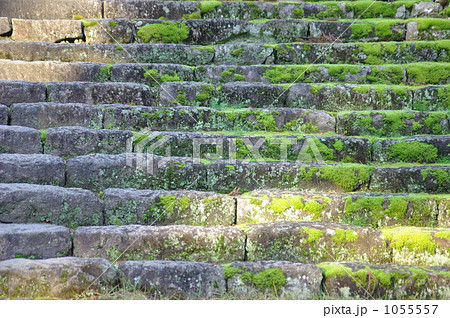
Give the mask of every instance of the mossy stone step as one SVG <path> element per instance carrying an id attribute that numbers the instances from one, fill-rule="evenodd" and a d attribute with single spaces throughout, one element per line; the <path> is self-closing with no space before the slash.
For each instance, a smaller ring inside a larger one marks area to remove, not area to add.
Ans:
<path id="1" fill-rule="evenodd" d="M 66 256 L 71 253 L 72 243 L 69 229 L 62 226 L 58 226 L 50 224 L 8 224 L 0 223 L 0 260 L 19 258 L 36 258 L 36 259 Z"/>
<path id="2" fill-rule="evenodd" d="M 103 218 L 103 205 L 100 199 L 91 192 L 86 190 L 80 189 L 64 188 L 55 186 L 18 183 L 0 183 L 0 223 L 20 223 L 25 224 L 46 222 L 69 227 L 73 227 L 85 225 L 101 225 L 104 223 Z"/>
<path id="3" fill-rule="evenodd" d="M 391 259 L 390 251 L 380 231 L 345 224 L 322 222 L 275 222 L 262 224 L 248 224 L 240 228 L 244 228 L 247 236 L 247 257 L 248 261 L 267 260 L 281 260 L 305 263 L 318 263 L 326 261 L 360 261 L 376 263 L 389 263 Z"/>
<path id="4" fill-rule="evenodd" d="M 447 227 L 450 221 L 448 211 L 450 200 L 450 195 L 407 194 L 367 193 L 350 193 L 346 194 L 314 192 L 292 191 L 257 190 L 237 196 L 237 224 L 256 223 L 265 223 L 281 221 L 327 221 L 344 223 L 375 228 L 390 226 L 407 225 L 412 226 Z"/>
<path id="5" fill-rule="evenodd" d="M 83 293 L 88 289 L 91 292 L 99 292 L 104 288 L 115 286 L 119 283 L 119 274 L 115 267 L 108 261 L 104 259 L 94 258 L 86 258 L 61 257 L 42 260 L 13 259 L 0 262 L 0 298 L 17 299 L 21 299 L 25 298 L 32 299 L 73 299 Z"/>
<path id="6" fill-rule="evenodd" d="M 323 285 L 327 294 L 332 298 L 369 299 L 391 299 L 395 300 L 404 299 L 448 299 L 450 291 L 448 282 L 450 278 L 450 267 L 435 267 L 409 266 L 394 264 L 370 264 L 350 262 L 335 262 L 333 263 L 323 263 L 317 265 L 322 269 L 324 276 Z"/>
<path id="7" fill-rule="evenodd" d="M 245 248 L 245 236 L 243 232 L 235 228 L 222 226 L 212 227 L 199 227 L 183 225 L 161 226 L 126 225 L 128 226 L 91 227 L 80 227 L 76 229 L 74 236 L 74 256 L 83 257 L 100 257 L 107 258 L 113 261 L 122 260 L 172 260 L 195 261 L 222 263 L 243 260 Z"/>
<path id="8" fill-rule="evenodd" d="M 213 64 L 251 65 L 256 64 L 309 64 L 313 63 L 340 64 L 338 63 L 375 65 L 382 64 L 398 64 L 429 61 L 434 62 L 449 62 L 449 39 L 439 41 L 385 42 L 373 43 L 335 43 L 331 46 L 327 43 L 293 43 L 279 44 L 233 43 L 205 46 L 194 46 L 182 44 L 127 44 L 119 45 L 107 44 L 89 45 L 66 43 L 0 41 L 0 58 L 11 60 L 37 61 L 86 62 L 109 63 L 172 63 L 195 66 Z"/>
<path id="9" fill-rule="evenodd" d="M 179 224 L 200 226 L 231 225 L 235 223 L 235 199 L 230 196 L 216 194 L 211 192 L 189 191 L 140 190 L 132 189 L 115 189 L 106 189 L 103 193 L 105 220 L 106 225 L 148 224 L 153 225 Z"/>

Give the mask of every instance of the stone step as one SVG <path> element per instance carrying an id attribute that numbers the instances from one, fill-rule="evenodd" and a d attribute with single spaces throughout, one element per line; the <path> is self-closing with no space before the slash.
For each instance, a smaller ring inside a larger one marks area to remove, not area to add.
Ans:
<path id="1" fill-rule="evenodd" d="M 285 108 L 257 109 L 218 109 L 203 107 L 152 107 L 112 104 L 114 105 L 104 105 L 104 127 L 109 129 L 113 128 L 134 130 L 187 131 L 215 131 L 219 130 L 268 131 L 293 131 L 300 133 L 334 132 L 336 119 L 331 115 L 322 111 Z"/>
<path id="2" fill-rule="evenodd" d="M 122 260 L 170 260 L 199 261 L 221 263 L 244 260 L 245 244 L 245 234 L 236 228 L 220 226 L 212 227 L 198 227 L 185 225 L 159 226 L 129 225 L 125 226 L 89 227 L 80 227 L 75 230 L 74 237 L 74 256 L 81 257 L 103 257 L 113 261 Z"/>
<path id="3" fill-rule="evenodd" d="M 347 299 L 393 299 L 397 300 L 402 299 L 448 299 L 450 290 L 448 283 L 450 272 L 448 267 L 435 267 L 409 266 L 394 264 L 378 265 L 350 262 L 341 263 L 336 262 L 332 263 L 324 263 L 317 265 L 322 269 L 324 277 L 323 282 L 323 287 L 327 295 L 332 298 Z"/>
<path id="4" fill-rule="evenodd" d="M 37 154 L 0 154 L 0 183 L 28 183 L 64 186 L 65 182 L 65 162 L 59 157 L 49 155 Z"/>
<path id="5" fill-rule="evenodd" d="M 9 106 L 14 103 L 28 103 L 45 102 L 68 103 L 107 104 L 112 103 L 147 105 L 155 105 L 154 97 L 150 89 L 147 85 L 136 83 L 105 83 L 83 82 L 50 82 L 46 84 L 37 82 L 13 81 L 0 80 L 0 103 Z"/>
<path id="6" fill-rule="evenodd" d="M 75 298 L 88 290 L 91 292 L 99 292 L 104 288 L 109 288 L 117 285 L 119 281 L 119 274 L 116 268 L 108 261 L 104 259 L 94 258 L 83 258 L 65 257 L 63 258 L 52 258 L 43 260 L 13 259 L 0 262 L 0 276 L 2 279 L 0 286 L 0 298 L 15 299 L 27 298 L 30 299 L 68 299 Z"/>
<path id="7" fill-rule="evenodd" d="M 449 165 L 413 165 L 389 167 L 380 167 L 357 164 L 342 164 L 334 165 L 308 164 L 295 162 L 226 160 L 203 162 L 198 158 L 174 157 L 164 157 L 147 154 L 128 153 L 119 155 L 92 155 L 76 157 L 67 161 L 66 174 L 66 186 L 84 188 L 98 192 L 110 187 L 117 188 L 135 187 L 141 189 L 192 190 L 207 190 L 222 193 L 228 193 L 239 187 L 243 192 L 259 189 L 273 189 L 290 190 L 311 189 L 322 191 L 350 192 L 368 189 L 375 192 L 412 193 L 447 193 L 450 187 L 448 173 L 450 169 Z"/>
<path id="8" fill-rule="evenodd" d="M 260 83 L 232 82 L 217 86 L 204 82 L 178 82 L 163 82 L 158 91 L 158 102 L 160 106 L 168 106 L 185 105 L 221 108 L 242 108 L 246 107 L 259 108 L 284 107 L 325 110 L 330 111 L 363 110 L 371 109 L 386 110 L 414 109 L 421 110 L 448 110 L 449 92 L 448 85 L 442 86 L 427 86 L 419 87 L 376 84 L 372 85 L 343 84 L 337 83 L 311 84 L 303 83 L 279 85 Z"/>
<path id="9" fill-rule="evenodd" d="M 54 186 L 19 183 L 0 183 L 0 223 L 40 223 L 44 222 L 71 227 L 91 225 L 104 225 L 103 208 L 103 204 L 100 199 L 91 192 L 87 190 L 79 189 L 65 188 Z"/>
<path id="10" fill-rule="evenodd" d="M 173 18 L 164 22 L 159 19 L 115 19 L 85 20 L 81 21 L 73 20 L 34 20 L 12 19 L 12 39 L 20 41 L 35 41 L 54 42 L 74 40 L 83 41 L 90 44 L 113 43 L 178 43 L 208 45 L 212 44 L 244 42 L 255 43 L 311 42 L 333 42 L 337 39 L 341 42 L 363 41 L 367 42 L 386 41 L 421 40 L 439 40 L 448 39 L 450 31 L 450 24 L 445 19 L 435 18 L 416 18 L 405 20 L 393 19 L 371 20 L 352 20 L 328 21 L 292 19 L 263 19 L 247 21 L 236 19 L 213 18 L 197 19 L 190 18 L 179 20 Z"/>
<path id="11" fill-rule="evenodd" d="M 249 65 L 256 64 L 314 64 L 318 63 L 333 64 L 345 63 L 350 64 L 398 64 L 429 61 L 434 62 L 450 62 L 450 55 L 448 46 L 449 40 L 434 41 L 361 43 L 310 43 L 267 44 L 235 43 L 204 46 L 194 46 L 182 44 L 124 44 L 120 45 L 108 44 L 94 44 L 88 45 L 69 43 L 26 42 L 14 41 L 0 41 L 0 58 L 12 60 L 38 61 L 85 62 L 108 63 L 171 63 L 195 66 L 213 64 Z"/>
<path id="12" fill-rule="evenodd" d="M 230 196 L 222 195 L 211 192 L 189 191 L 142 190 L 130 189 L 116 189 L 113 188 L 104 190 L 103 194 L 105 217 L 105 225 L 111 225 L 144 224 L 155 225 L 178 224 L 202 226 L 231 225 L 235 223 L 236 206 L 235 199 Z"/>
<path id="13" fill-rule="evenodd" d="M 390 264 L 382 265 L 352 262 L 338 263 L 305 264 L 280 261 L 238 262 L 222 265 L 196 262 L 174 261 L 125 261 L 117 268 L 105 259 L 67 257 L 54 259 L 38 260 L 15 259 L 0 262 L 0 272 L 4 281 L 0 288 L 0 297 L 12 299 L 19 298 L 53 298 L 66 299 L 82 297 L 86 293 L 101 293 L 101 289 L 113 290 L 126 287 L 128 283 L 135 286 L 134 292 L 151 292 L 161 298 L 192 299 L 204 298 L 237 297 L 247 299 L 259 299 L 268 295 L 283 299 L 316 299 L 323 296 L 342 299 L 447 299 L 450 291 L 447 283 L 450 273 L 448 267 L 430 267 Z M 34 287 L 26 289 L 20 288 L 25 285 Z"/>
<path id="14" fill-rule="evenodd" d="M 449 213 L 450 195 L 409 194 L 370 193 L 347 193 L 343 194 L 322 192 L 318 192 L 263 190 L 256 190 L 237 197 L 237 224 L 256 223 L 266 223 L 282 221 L 296 221 L 300 222 L 311 221 L 323 221 L 344 223 L 375 228 L 404 225 L 409 226 L 448 227 L 450 223 Z"/>
<path id="15" fill-rule="evenodd" d="M 0 223 L 0 260 L 19 258 L 36 258 L 36 259 L 66 256 L 70 255 L 72 248 L 72 241 L 69 230 L 65 227 L 48 224 L 6 224 Z"/>
<path id="16" fill-rule="evenodd" d="M 369 135 L 383 137 L 410 136 L 423 134 L 444 135 L 449 133 L 449 112 L 437 112 L 393 111 L 368 111 L 342 112 L 337 115 L 337 133 L 344 135 Z"/>

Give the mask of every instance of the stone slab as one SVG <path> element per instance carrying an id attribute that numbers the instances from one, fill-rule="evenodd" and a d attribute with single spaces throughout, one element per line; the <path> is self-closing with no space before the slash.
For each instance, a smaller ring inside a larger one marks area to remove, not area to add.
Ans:
<path id="1" fill-rule="evenodd" d="M 25 154 L 42 153 L 41 134 L 38 130 L 30 128 L 18 126 L 6 126 L 0 125 L 0 153 L 20 153 Z"/>

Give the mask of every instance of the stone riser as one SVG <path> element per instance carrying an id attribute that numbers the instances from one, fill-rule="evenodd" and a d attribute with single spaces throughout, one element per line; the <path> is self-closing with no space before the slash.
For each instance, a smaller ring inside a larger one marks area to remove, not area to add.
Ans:
<path id="1" fill-rule="evenodd" d="M 108 44 L 100 45 L 90 45 L 63 43 L 0 41 L 0 58 L 6 59 L 30 61 L 92 62 L 105 63 L 171 63 L 195 66 L 199 65 L 216 64 L 248 65 L 257 64 L 297 64 L 324 63 L 336 64 L 340 63 L 353 64 L 386 64 L 407 63 L 427 61 L 440 62 L 449 62 L 448 40 L 421 42 L 387 42 L 379 43 L 380 49 L 372 50 L 373 43 L 336 43 L 331 46 L 327 43 L 317 43 L 267 44 L 249 44 L 245 43 L 233 44 L 224 44 L 206 47 L 192 46 L 180 44 L 125 44 L 121 46 Z"/>
<path id="2" fill-rule="evenodd" d="M 201 163 L 200 159 L 180 157 L 164 157 L 132 153 L 117 155 L 103 155 L 99 154 L 76 157 L 65 162 L 59 157 L 47 155 L 0 154 L 0 183 L 13 183 L 17 182 L 77 187 L 99 192 L 111 187 L 122 188 L 181 190 L 191 189 L 228 193 L 238 188 L 243 192 L 259 189 L 299 190 L 306 189 L 321 191 L 349 192 L 369 189 L 373 192 L 414 193 L 448 193 L 450 185 L 449 165 L 420 165 L 388 167 L 372 167 L 367 165 L 353 164 L 332 165 L 269 161 L 245 161 L 222 160 L 209 163 Z"/>
<path id="3" fill-rule="evenodd" d="M 279 107 L 303 109 L 316 109 L 328 111 L 364 110 L 408 110 L 412 109 L 422 111 L 449 110 L 449 92 L 448 85 L 438 86 L 411 87 L 406 86 L 339 84 L 312 84 L 300 83 L 290 86 L 284 86 L 260 83 L 233 82 L 217 86 L 202 82 L 165 82 L 159 87 L 150 88 L 147 84 L 112 82 L 105 83 L 93 82 L 51 82 L 47 84 L 36 82 L 10 81 L 0 81 L 0 104 L 8 106 L 18 103 L 41 103 L 45 102 L 60 103 L 111 104 L 123 104 L 167 107 L 172 106 L 208 106 L 214 108 L 275 108 Z M 421 131 L 419 133 L 425 134 L 431 132 Z M 18 116 L 13 113 L 12 117 Z"/>
<path id="4" fill-rule="evenodd" d="M 2 250 L 1 259 L 28 258 L 36 259 L 69 256 L 90 258 L 95 257 L 107 258 L 111 261 L 142 260 L 165 260 L 210 262 L 218 264 L 247 260 L 251 261 L 274 260 L 308 263 L 317 263 L 329 261 L 369 262 L 376 264 L 384 264 L 393 262 L 411 265 L 426 265 L 441 266 L 450 264 L 448 229 L 409 227 L 378 230 L 338 223 L 322 222 L 271 222 L 273 223 L 248 224 L 239 228 L 228 226 L 210 226 L 204 227 L 184 225 L 149 226 L 145 225 L 99 226 L 78 227 L 70 233 L 68 228 L 46 224 L 0 224 L 0 246 Z M 418 238 L 427 243 L 424 245 L 415 243 Z M 39 239 L 40 244 L 29 244 Z M 67 248 L 73 245 L 73 250 Z"/>
<path id="5" fill-rule="evenodd" d="M 228 19 L 195 19 L 162 21 L 157 19 L 113 20 L 108 19 L 104 20 L 81 21 L 69 20 L 32 20 L 12 19 L 12 39 L 18 41 L 33 41 L 54 42 L 79 40 L 91 44 L 119 43 L 124 44 L 137 42 L 142 43 L 177 43 L 207 45 L 223 43 L 235 43 L 239 42 L 254 43 L 272 43 L 301 42 L 305 40 L 311 42 L 333 42 L 336 38 L 343 42 L 362 41 L 367 42 L 417 40 L 441 40 L 448 39 L 450 32 L 448 25 L 442 31 L 439 26 L 443 23 L 441 19 L 429 20 L 424 29 L 418 26 L 421 20 L 417 19 L 409 23 L 396 20 L 375 23 L 362 21 L 357 23 L 334 21 L 281 20 L 272 20 L 256 22 Z M 386 30 L 380 31 L 379 27 L 387 26 Z"/>
<path id="6" fill-rule="evenodd" d="M 257 2 L 249 3 L 223 2 L 210 8 L 202 8 L 198 2 L 188 1 L 149 1 L 91 0 L 80 1 L 79 4 L 63 3 L 53 0 L 41 0 L 32 7 L 27 1 L 20 0 L 4 3 L 0 8 L 3 16 L 25 19 L 71 19 L 75 15 L 83 12 L 84 17 L 88 19 L 105 18 L 119 18 L 125 16 L 131 18 L 150 18 L 157 19 L 161 17 L 179 19 L 186 15 L 195 13 L 204 18 L 224 18 L 248 20 L 255 19 L 277 18 L 286 19 L 306 17 L 311 18 L 318 16 L 324 18 L 356 18 L 369 5 L 359 7 L 355 9 L 352 2 L 347 2 L 338 14 L 329 15 L 325 12 L 329 7 L 321 3 L 279 3 Z M 361 18 L 399 18 L 424 17 L 439 17 L 439 13 L 443 8 L 437 3 L 428 4 L 427 8 L 417 4 L 408 8 L 392 3 L 380 2 L 375 4 L 383 4 L 381 12 L 377 14 L 369 11 Z M 53 10 L 57 3 L 58 10 Z"/>
<path id="7" fill-rule="evenodd" d="M 81 189 L 29 184 L 2 183 L 0 187 L 0 223 L 34 223 L 45 222 L 70 227 L 100 225 L 150 224 L 155 225 L 180 224 L 206 226 L 277 222 L 282 221 L 324 221 L 357 224 L 374 228 L 392 226 L 413 226 L 446 227 L 450 226 L 450 197 L 443 195 L 397 195 L 378 193 L 350 193 L 346 194 L 314 192 L 267 191 L 261 190 L 242 195 L 223 195 L 211 192 L 203 192 L 188 190 L 178 191 L 122 189 L 112 188 L 104 190 L 98 197 L 88 190 Z"/>
<path id="8" fill-rule="evenodd" d="M 436 76 L 435 71 L 440 70 L 450 70 L 447 64 L 441 63 L 414 63 L 402 65 L 360 66 L 341 64 L 334 65 L 328 64 L 278 66 L 268 65 L 251 65 L 247 66 L 231 65 L 219 65 L 215 66 L 207 65 L 198 66 L 193 68 L 177 64 L 118 64 L 112 65 L 97 63 L 28 62 L 4 60 L 0 60 L 0 79 L 12 81 L 33 81 L 46 83 L 55 81 L 72 82 L 78 81 L 85 82 L 127 82 L 148 84 L 156 87 L 166 81 L 194 81 L 210 83 L 215 85 L 232 82 L 256 82 L 276 84 L 288 84 L 301 82 L 314 83 L 339 82 L 365 84 L 431 84 L 448 84 L 450 80 L 447 76 Z"/>
<path id="9" fill-rule="evenodd" d="M 109 290 L 116 290 L 129 284 L 136 286 L 135 290 L 149 291 L 161 298 L 186 299 L 232 297 L 253 299 L 259 295 L 290 299 L 317 299 L 326 295 L 330 298 L 395 299 L 447 299 L 450 292 L 447 282 L 450 274 L 448 268 L 443 268 L 391 265 L 374 265 L 362 263 L 323 263 L 316 265 L 275 261 L 261 262 L 235 262 L 225 266 L 205 263 L 161 261 L 126 261 L 115 267 L 107 260 L 101 259 L 67 257 L 43 260 L 31 260 L 19 259 L 0 262 L 0 275 L 4 278 L 0 287 L 0 298 L 53 298 L 68 299 L 76 297 L 87 292 L 100 292 L 102 288 Z M 35 288 L 24 289 L 20 286 L 31 286 Z M 356 271 L 359 275 L 356 280 L 353 275 Z M 368 292 L 366 286 L 373 287 Z M 56 288 L 61 285 L 67 288 Z M 266 281 L 270 277 L 270 282 Z"/>

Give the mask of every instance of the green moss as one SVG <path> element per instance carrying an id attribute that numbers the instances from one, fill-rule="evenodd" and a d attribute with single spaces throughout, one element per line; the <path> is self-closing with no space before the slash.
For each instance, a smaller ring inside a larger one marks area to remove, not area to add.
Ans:
<path id="1" fill-rule="evenodd" d="M 325 161 L 332 161 L 336 159 L 336 157 L 334 154 L 334 149 L 330 148 L 320 141 L 319 139 L 312 138 L 308 140 L 312 140 L 314 142 L 318 149 L 320 154 Z M 307 153 L 313 158 L 315 157 L 311 148 L 312 147 L 308 148 Z"/>
<path id="2" fill-rule="evenodd" d="M 185 19 L 201 19 L 202 17 L 200 12 L 194 12 L 190 14 L 184 14 L 182 18 Z"/>
<path id="3" fill-rule="evenodd" d="M 342 264 L 325 263 L 321 263 L 321 264 L 316 265 L 321 268 L 324 276 L 325 278 L 329 278 L 340 277 L 350 275 L 352 274 L 352 269 Z"/>
<path id="4" fill-rule="evenodd" d="M 439 238 L 450 240 L 450 230 L 446 230 L 448 231 L 442 231 L 435 234 L 434 237 Z"/>
<path id="5" fill-rule="evenodd" d="M 318 177 L 324 179 L 328 179 L 341 188 L 345 191 L 353 191 L 358 189 L 359 185 L 368 182 L 370 175 L 371 168 L 367 166 L 355 164 L 342 164 L 337 166 L 332 165 L 328 165 L 317 168 L 310 169 L 305 177 L 307 178 L 318 172 Z"/>
<path id="6" fill-rule="evenodd" d="M 450 77 L 450 68 L 449 63 L 423 62 L 419 63 L 412 63 L 404 65 L 405 68 L 408 74 L 408 78 L 410 82 L 418 83 L 433 84 L 437 84 L 446 83 Z"/>
<path id="7" fill-rule="evenodd" d="M 340 81 L 345 81 L 345 77 L 348 73 L 352 74 L 356 74 L 360 72 L 361 72 L 361 68 L 359 66 L 347 65 L 331 65 L 327 67 L 328 69 L 328 74 L 331 76 L 335 77 Z"/>
<path id="8" fill-rule="evenodd" d="M 173 22 L 163 22 L 161 23 L 149 24 L 142 27 L 138 30 L 137 35 L 140 38 L 146 43 L 152 42 L 173 43 L 181 43 L 188 38 L 188 30 L 187 25 L 181 22 L 171 23 Z"/>
<path id="9" fill-rule="evenodd" d="M 257 288 L 263 291 L 268 290 L 272 290 L 276 292 L 280 290 L 286 283 L 286 279 L 284 274 L 280 268 L 271 268 L 263 271 L 257 274 L 255 274 L 248 272 L 241 274 L 242 281 L 247 283 L 251 283 Z"/>
<path id="10" fill-rule="evenodd" d="M 368 24 L 360 24 L 356 23 L 351 25 L 352 34 L 354 38 L 359 39 L 363 38 L 372 33 L 373 31 L 373 26 Z"/>
<path id="11" fill-rule="evenodd" d="M 111 79 L 113 65 L 107 65 L 98 71 L 97 76 L 96 76 L 98 81 L 103 82 L 105 82 Z"/>
<path id="12" fill-rule="evenodd" d="M 302 18 L 304 15 L 304 9 L 300 8 L 297 8 L 292 11 L 292 12 L 294 16 L 294 17 L 298 18 Z"/>
<path id="13" fill-rule="evenodd" d="M 352 230 L 336 229 L 335 232 L 336 233 L 335 235 L 331 237 L 331 240 L 337 243 L 341 244 L 345 243 L 352 242 L 358 239 L 359 235 L 359 234 Z"/>
<path id="14" fill-rule="evenodd" d="M 438 185 L 442 186 L 447 182 L 450 180 L 450 172 L 445 171 L 444 169 L 434 168 L 428 168 L 421 172 L 421 174 L 425 180 L 430 175 L 431 175 L 437 183 Z"/>
<path id="15" fill-rule="evenodd" d="M 235 57 L 239 57 L 240 55 L 244 53 L 244 49 L 240 48 L 238 49 L 232 50 L 230 53 L 231 56 Z"/>
<path id="16" fill-rule="evenodd" d="M 73 16 L 72 19 L 75 20 L 85 20 L 84 16 L 77 14 Z"/>
<path id="17" fill-rule="evenodd" d="M 391 247 L 398 250 L 402 250 L 404 248 L 412 252 L 420 253 L 427 252 L 434 256 L 437 246 L 431 234 L 425 230 L 418 228 L 393 228 L 391 229 L 386 229 L 382 230 L 383 236 L 390 241 Z"/>
<path id="18" fill-rule="evenodd" d="M 115 21 L 109 21 L 108 23 L 111 29 L 114 29 L 119 23 Z"/>
<path id="19" fill-rule="evenodd" d="M 123 50 L 123 46 L 117 45 L 116 48 L 116 50 L 120 50 L 119 51 Z"/>
<path id="20" fill-rule="evenodd" d="M 239 81 L 245 81 L 246 79 L 247 78 L 243 75 L 239 74 L 234 74 L 234 80 Z"/>
<path id="21" fill-rule="evenodd" d="M 84 20 L 83 19 L 82 24 L 85 28 L 89 27 L 93 27 L 98 25 L 98 22 L 96 21 L 92 21 L 94 20 L 88 21 Z"/>
<path id="22" fill-rule="evenodd" d="M 355 86 L 351 89 L 362 94 L 364 94 L 369 92 L 373 89 L 369 86 L 365 85 L 360 85 L 362 86 Z"/>
<path id="23" fill-rule="evenodd" d="M 204 101 L 210 98 L 211 97 L 211 93 L 214 91 L 214 87 L 212 85 L 206 84 L 202 84 L 202 88 L 198 93 L 197 91 L 196 100 L 199 101 Z"/>
<path id="24" fill-rule="evenodd" d="M 414 142 L 401 142 L 393 144 L 387 147 L 386 152 L 388 159 L 398 161 L 405 162 L 409 162 L 430 163 L 435 162 L 438 156 L 438 149 L 432 145 L 427 143 L 412 141 Z"/>
<path id="25" fill-rule="evenodd" d="M 232 171 L 236 170 L 236 167 L 232 165 L 228 165 L 224 166 L 229 170 Z"/>
<path id="26" fill-rule="evenodd" d="M 214 11 L 215 8 L 219 6 L 222 6 L 222 2 L 218 1 L 202 1 L 199 3 L 198 4 L 202 14 Z"/>
<path id="27" fill-rule="evenodd" d="M 177 94 L 176 100 L 179 104 L 183 105 L 187 105 L 186 92 L 183 93 L 178 95 Z"/>
<path id="28" fill-rule="evenodd" d="M 309 244 L 310 243 L 317 243 L 323 235 L 323 231 L 322 230 L 314 229 L 315 228 L 302 227 L 301 229 L 306 232 L 309 236 L 307 240 Z"/>
<path id="29" fill-rule="evenodd" d="M 41 136 L 41 145 L 44 147 L 46 143 L 46 138 L 47 130 L 40 130 Z"/>
<path id="30" fill-rule="evenodd" d="M 343 151 L 344 149 L 344 142 L 343 144 L 342 140 L 339 140 L 339 139 L 335 141 L 333 145 L 334 148 L 338 151 Z"/>
<path id="31" fill-rule="evenodd" d="M 231 267 L 228 263 L 227 265 L 223 265 L 225 270 L 225 279 L 227 279 L 227 280 L 233 277 L 238 274 L 240 274 L 244 271 L 240 268 L 235 267 Z"/>

